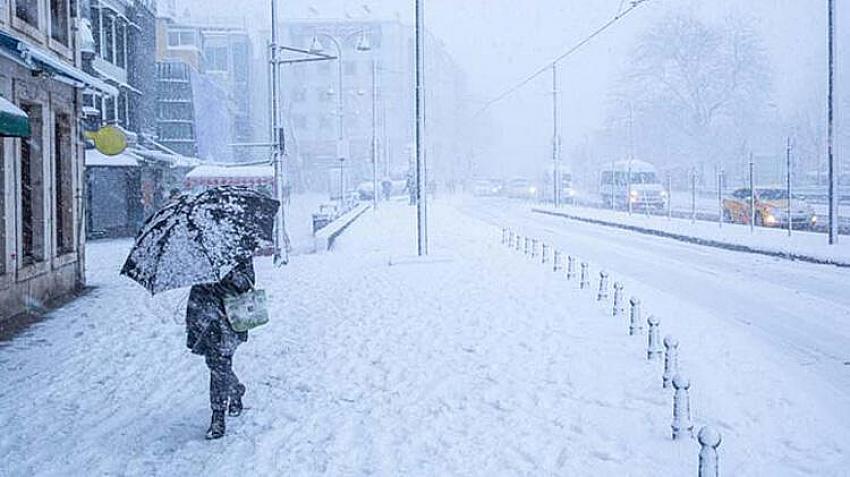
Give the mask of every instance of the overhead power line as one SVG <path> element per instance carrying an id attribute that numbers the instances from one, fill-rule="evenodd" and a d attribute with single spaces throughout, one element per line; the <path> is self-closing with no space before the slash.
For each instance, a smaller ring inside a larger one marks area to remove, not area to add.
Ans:
<path id="1" fill-rule="evenodd" d="M 492 99 L 486 102 L 476 115 L 482 114 L 494 104 L 499 102 L 510 96 L 544 73 L 548 71 L 555 65 L 572 55 L 631 13 L 648 0 L 632 0 L 630 6 L 616 15 L 610 20 L 568 50 L 545 65 L 523 80 Z"/>

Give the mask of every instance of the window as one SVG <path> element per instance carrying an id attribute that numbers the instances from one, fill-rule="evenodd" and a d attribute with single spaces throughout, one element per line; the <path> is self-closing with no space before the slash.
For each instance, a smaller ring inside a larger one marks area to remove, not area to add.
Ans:
<path id="1" fill-rule="evenodd" d="M 92 30 L 94 34 L 95 46 L 95 50 L 98 55 L 101 55 L 101 40 L 100 9 L 92 7 L 90 11 L 90 14 L 92 26 Z"/>
<path id="2" fill-rule="evenodd" d="M 122 21 L 116 20 L 116 28 L 115 65 L 121 68 L 126 68 L 127 51 L 126 50 L 126 43 L 127 25 Z"/>
<path id="3" fill-rule="evenodd" d="M 128 107 L 127 94 L 124 92 L 120 92 L 117 101 L 117 123 L 126 129 L 128 129 L 128 116 L 127 105 Z"/>
<path id="4" fill-rule="evenodd" d="M 228 65 L 228 51 L 227 47 L 209 47 L 205 49 L 205 67 L 207 71 L 227 72 L 229 70 Z"/>
<path id="5" fill-rule="evenodd" d="M 116 101 L 115 97 L 111 96 L 105 96 L 103 100 L 103 119 L 105 123 L 111 124 L 115 123 L 116 119 Z"/>
<path id="6" fill-rule="evenodd" d="M 168 47 L 190 46 L 194 46 L 196 44 L 194 32 L 190 31 L 170 31 L 168 34 Z"/>
<path id="7" fill-rule="evenodd" d="M 111 63 L 115 63 L 114 39 L 115 35 L 114 26 L 114 19 L 109 15 L 104 14 L 102 18 L 103 28 L 102 26 L 103 34 L 103 42 L 102 55 L 103 59 Z"/>
<path id="8" fill-rule="evenodd" d="M 54 133 L 54 192 L 56 221 L 55 222 L 56 245 L 57 255 L 63 255 L 74 251 L 73 208 L 73 150 L 71 142 L 71 117 L 67 114 L 56 114 Z"/>
<path id="9" fill-rule="evenodd" d="M 39 24 L 38 18 L 39 16 L 39 10 L 38 8 L 39 0 L 17 0 L 15 4 L 16 6 L 15 13 L 17 18 L 37 28 Z"/>
<path id="10" fill-rule="evenodd" d="M 21 140 L 20 168 L 21 180 L 21 239 L 20 262 L 23 267 L 44 261 L 44 187 L 42 133 L 43 127 L 43 110 L 41 106 L 26 103 L 22 108 L 30 118 L 31 138 Z"/>
<path id="11" fill-rule="evenodd" d="M 65 46 L 69 46 L 69 17 L 68 0 L 50 0 L 51 32 L 51 38 Z"/>
<path id="12" fill-rule="evenodd" d="M 297 128 L 302 128 L 302 129 L 307 127 L 307 120 L 306 116 L 300 114 L 298 115 L 294 115 L 293 118 L 293 126 Z"/>

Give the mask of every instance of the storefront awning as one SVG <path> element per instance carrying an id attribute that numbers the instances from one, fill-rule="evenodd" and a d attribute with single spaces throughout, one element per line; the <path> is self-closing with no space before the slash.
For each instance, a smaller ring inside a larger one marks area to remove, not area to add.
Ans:
<path id="1" fill-rule="evenodd" d="M 4 98 L 0 97 L 0 137 L 29 137 L 31 133 L 30 128 L 30 122 L 26 113 L 11 102 Z"/>
<path id="2" fill-rule="evenodd" d="M 99 79 L 94 77 L 75 67 L 62 62 L 50 53 L 25 41 L 19 39 L 5 32 L 0 31 L 0 49 L 4 55 L 33 70 L 42 70 L 56 77 L 61 78 L 79 87 L 90 87 L 112 96 L 118 96 L 118 89 Z"/>
<path id="3" fill-rule="evenodd" d="M 139 167 L 139 158 L 132 153 L 126 152 L 113 156 L 107 156 L 95 149 L 87 149 L 85 153 L 85 163 L 86 167 Z"/>

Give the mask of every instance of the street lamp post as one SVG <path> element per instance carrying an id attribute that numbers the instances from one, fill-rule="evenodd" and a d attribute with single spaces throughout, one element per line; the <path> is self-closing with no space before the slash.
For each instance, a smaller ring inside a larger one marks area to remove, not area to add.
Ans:
<path id="1" fill-rule="evenodd" d="M 284 156 L 284 134 L 280 102 L 280 89 L 281 67 L 279 60 L 280 45 L 279 40 L 278 15 L 278 0 L 271 0 L 271 24 L 270 67 L 272 131 L 272 138 L 271 138 L 276 197 L 280 204 L 275 236 L 275 253 L 274 260 L 277 265 L 288 263 L 288 240 L 285 229 L 286 224 L 285 213 L 284 166 L 283 162 Z"/>
<path id="2" fill-rule="evenodd" d="M 345 120 L 344 121 L 345 108 L 343 65 L 343 56 L 344 50 L 341 42 L 334 36 L 326 33 L 316 32 L 309 51 L 314 54 L 323 52 L 324 48 L 319 40 L 319 36 L 325 38 L 331 41 L 336 49 L 338 66 L 338 135 L 337 154 L 340 165 L 340 195 L 339 199 L 340 207 L 340 212 L 344 207 L 344 164 L 349 150 L 346 143 Z M 362 35 L 357 46 L 357 51 L 368 51 L 371 49 L 368 43 L 364 31 L 354 33 Z M 349 34 L 346 38 L 353 36 Z"/>
<path id="3" fill-rule="evenodd" d="M 372 116 L 371 120 L 372 126 L 371 149 L 372 170 L 373 180 L 373 209 L 377 211 L 378 203 L 378 151 L 377 128 L 377 97 L 378 91 L 377 78 L 378 66 L 377 59 L 372 58 Z"/>
<path id="4" fill-rule="evenodd" d="M 417 240 L 418 256 L 428 256 L 427 207 L 427 180 L 426 175 L 427 171 L 425 153 L 425 72 L 424 31 L 425 27 L 424 20 L 424 0 L 416 0 L 416 123 L 416 182 L 417 216 Z"/>
<path id="5" fill-rule="evenodd" d="M 834 131 L 835 97 L 834 91 L 835 85 L 835 55 L 836 51 L 835 38 L 835 0 L 828 0 L 828 126 L 828 136 L 827 140 L 829 177 L 829 244 L 838 244 L 838 187 L 839 183 L 837 166 L 834 151 Z"/>
<path id="6" fill-rule="evenodd" d="M 560 207 L 561 202 L 560 165 L 560 143 L 558 109 L 558 88 L 557 63 L 552 63 L 552 72 L 553 88 L 552 92 L 553 98 L 553 200 L 555 208 Z"/>

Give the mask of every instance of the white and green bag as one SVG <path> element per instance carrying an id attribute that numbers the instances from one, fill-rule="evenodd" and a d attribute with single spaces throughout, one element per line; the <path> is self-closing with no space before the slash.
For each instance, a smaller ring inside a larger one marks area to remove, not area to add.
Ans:
<path id="1" fill-rule="evenodd" d="M 242 294 L 224 299 L 225 310 L 230 324 L 234 331 L 241 332 L 245 332 L 268 323 L 269 321 L 269 315 L 267 307 L 267 298 L 264 290 L 253 290 Z"/>

